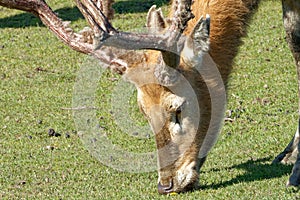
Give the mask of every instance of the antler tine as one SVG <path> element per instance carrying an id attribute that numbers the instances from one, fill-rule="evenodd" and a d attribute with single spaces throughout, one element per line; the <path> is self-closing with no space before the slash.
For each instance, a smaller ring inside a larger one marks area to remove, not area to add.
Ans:
<path id="1" fill-rule="evenodd" d="M 175 2 L 174 0 L 172 7 L 173 13 L 172 22 L 170 27 L 169 30 L 171 34 L 169 38 L 169 42 L 175 41 L 177 42 L 184 31 L 186 29 L 188 21 L 193 18 L 194 18 L 194 15 L 192 14 L 191 7 L 193 1 L 191 0 L 176 0 Z"/>
<path id="2" fill-rule="evenodd" d="M 113 19 L 114 13 L 114 9 L 113 11 L 112 5 L 114 2 L 114 0 L 91 0 L 95 2 L 97 6 L 109 20 Z"/>
<path id="3" fill-rule="evenodd" d="M 78 7 L 86 19 L 93 28 L 96 33 L 98 33 L 103 32 L 100 34 L 108 34 L 111 32 L 117 33 L 115 32 L 117 32 L 112 26 L 109 22 L 107 18 L 103 13 L 101 9 L 101 3 L 99 0 L 95 1 L 87 0 L 76 0 L 77 7 Z"/>
<path id="4" fill-rule="evenodd" d="M 162 57 L 165 65 L 170 66 L 168 67 L 176 68 L 179 64 L 180 59 L 179 54 L 178 45 L 179 47 L 178 42 L 179 42 L 182 35 L 187 26 L 188 21 L 194 17 L 194 16 L 191 11 L 192 0 L 174 0 L 172 6 L 173 16 L 171 20 L 172 22 L 166 34 L 168 34 L 166 47 L 167 46 L 169 50 L 165 51 L 162 51 Z"/>
<path id="5" fill-rule="evenodd" d="M 183 32 L 187 26 L 187 22 L 194 17 L 191 11 L 192 0 L 176 0 L 173 4 L 174 16 L 173 14 L 172 23 L 168 30 L 164 34 L 160 35 L 146 34 L 137 34 L 133 33 L 119 32 L 114 29 L 108 29 L 111 30 L 110 34 L 106 34 L 106 37 L 100 37 L 100 41 L 98 41 L 97 49 L 105 43 L 106 45 L 115 47 L 119 48 L 135 50 L 138 49 L 150 49 L 162 51 L 164 59 L 167 65 L 172 66 L 176 66 L 178 62 L 178 59 L 174 59 L 174 55 L 178 54 L 177 43 L 182 35 Z M 102 42 L 110 36 L 109 42 Z M 112 27 L 109 23 L 107 25 Z"/>
<path id="6" fill-rule="evenodd" d="M 93 45 L 82 41 L 83 36 L 79 34 L 74 33 L 72 29 L 68 27 L 68 23 L 62 21 L 52 10 L 47 4 L 44 0 L 12 0 L 14 1 L 8 0 L 0 0 L 0 5 L 6 7 L 21 10 L 32 13 L 41 19 L 42 22 L 59 38 L 65 43 L 73 49 L 79 52 L 83 53 L 88 54 L 93 52 Z"/>
<path id="7" fill-rule="evenodd" d="M 104 2 L 101 0 L 76 0 L 77 7 L 79 8 L 81 12 L 89 23 L 93 30 L 94 34 L 95 50 L 97 51 L 101 46 L 105 45 L 119 48 L 128 49 L 164 49 L 165 45 L 165 39 L 160 36 L 151 35 L 145 34 L 138 34 L 122 32 L 117 31 L 110 23 L 108 19 L 104 14 L 101 7 L 103 7 L 103 3 L 106 3 L 109 7 L 113 2 Z M 109 8 L 106 12 L 110 13 Z M 157 43 L 153 42 L 157 40 Z M 108 42 L 106 40 L 109 38 Z"/>

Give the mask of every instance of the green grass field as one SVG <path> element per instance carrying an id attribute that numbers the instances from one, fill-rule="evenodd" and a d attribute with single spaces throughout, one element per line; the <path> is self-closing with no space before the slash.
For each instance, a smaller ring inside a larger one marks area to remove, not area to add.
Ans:
<path id="1" fill-rule="evenodd" d="M 162 196 L 157 193 L 157 172 L 139 173 L 121 172 L 106 166 L 90 155 L 77 134 L 72 111 L 68 109 L 72 107 L 73 90 L 79 69 L 86 63 L 87 56 L 73 51 L 62 43 L 39 22 L 36 18 L 29 14 L 0 7 L 0 164 L 0 199 L 240 199 L 300 199 L 296 189 L 284 187 L 293 166 L 271 165 L 272 160 L 287 144 L 296 130 L 297 116 L 297 89 L 296 72 L 292 56 L 287 46 L 281 19 L 281 6 L 279 1 L 264 0 L 249 27 L 249 33 L 238 55 L 229 87 L 227 110 L 231 110 L 231 117 L 234 121 L 225 123 L 218 141 L 201 172 L 201 190 L 173 196 Z M 107 132 L 112 142 L 130 151 L 141 152 L 153 151 L 155 147 L 153 136 L 148 139 L 138 139 L 121 133 L 120 128 L 114 124 L 111 112 L 110 98 L 118 76 L 107 72 L 102 75 L 97 90 L 97 115 L 100 124 Z M 115 8 L 116 12 L 114 26 L 123 30 L 137 30 L 132 27 L 143 27 L 147 10 L 154 1 L 167 11 L 167 1 L 155 0 L 137 1 L 117 1 Z M 72 20 L 72 26 L 76 31 L 85 26 L 85 22 L 71 1 L 54 0 L 49 3 L 63 20 Z M 136 108 L 132 106 L 132 117 L 140 124 L 145 124 Z M 60 136 L 49 137 L 48 132 L 52 127 Z M 135 105 L 134 95 L 129 105 Z"/>

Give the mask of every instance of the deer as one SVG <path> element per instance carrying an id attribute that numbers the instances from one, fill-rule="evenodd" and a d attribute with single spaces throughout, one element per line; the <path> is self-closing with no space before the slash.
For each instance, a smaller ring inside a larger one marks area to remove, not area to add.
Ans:
<path id="1" fill-rule="evenodd" d="M 205 162 L 209 152 L 214 145 L 220 132 L 225 110 L 227 85 L 234 60 L 242 43 L 242 39 L 247 33 L 247 27 L 255 10 L 259 4 L 259 0 L 173 0 L 170 5 L 171 11 L 167 17 L 163 16 L 161 9 L 152 6 L 149 10 L 146 21 L 147 33 L 133 33 L 123 32 L 115 29 L 110 22 L 113 18 L 112 0 L 75 0 L 77 6 L 89 24 L 90 28 L 76 33 L 63 21 L 53 11 L 44 0 L 0 0 L 0 5 L 8 8 L 17 9 L 32 13 L 38 17 L 57 37 L 74 50 L 82 53 L 91 55 L 102 62 L 107 64 L 107 68 L 122 75 L 125 79 L 136 86 L 138 106 L 148 121 L 155 135 L 156 146 L 158 154 L 158 193 L 165 194 L 184 192 L 199 188 L 200 169 Z M 296 0 L 282 0 L 283 23 L 286 33 L 287 42 L 294 57 L 298 73 L 299 91 L 300 94 L 300 3 Z M 294 163 L 291 174 L 287 182 L 287 186 L 300 186 L 299 125 L 299 121 L 297 130 L 288 146 L 274 159 L 273 163 Z M 120 54 L 120 49 L 124 49 L 126 53 Z"/>

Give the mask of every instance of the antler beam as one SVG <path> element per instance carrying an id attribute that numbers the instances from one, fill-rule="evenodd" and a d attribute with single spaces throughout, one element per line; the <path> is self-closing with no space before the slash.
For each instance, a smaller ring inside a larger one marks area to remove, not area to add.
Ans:
<path id="1" fill-rule="evenodd" d="M 56 36 L 73 49 L 80 52 L 87 54 L 92 53 L 94 48 L 92 44 L 86 43 L 81 41 L 82 39 L 82 35 L 74 33 L 72 29 L 68 27 L 68 23 L 61 20 L 52 10 L 46 3 L 44 0 L 0 0 L 0 5 L 6 7 L 21 10 L 32 13 L 41 19 L 44 25 L 48 27 Z"/>
<path id="2" fill-rule="evenodd" d="M 163 35 L 145 34 L 137 34 L 117 31 L 110 23 L 107 17 L 103 13 L 103 0 L 75 0 L 77 6 L 88 22 L 92 30 L 88 31 L 86 29 L 85 33 L 94 39 L 97 48 L 92 44 L 91 40 L 86 40 L 86 35 L 79 33 L 75 33 L 68 25 L 69 23 L 62 21 L 47 4 L 44 0 L 0 0 L 0 5 L 6 7 L 21 10 L 32 13 L 41 19 L 41 20 L 56 36 L 73 49 L 82 53 L 95 55 L 99 59 L 106 63 L 110 62 L 111 58 L 98 48 L 104 45 L 125 49 L 149 49 L 174 52 L 174 47 L 175 47 L 187 25 L 187 23 L 193 16 L 191 12 L 191 8 L 192 0 L 177 0 L 173 7 L 175 11 L 172 19 L 172 23 L 168 30 Z"/>

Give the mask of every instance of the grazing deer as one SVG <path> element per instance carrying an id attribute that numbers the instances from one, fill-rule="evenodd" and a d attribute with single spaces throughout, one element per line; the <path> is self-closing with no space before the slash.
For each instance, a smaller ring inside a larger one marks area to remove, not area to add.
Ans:
<path id="1" fill-rule="evenodd" d="M 75 50 L 86 54 L 90 54 L 105 63 L 114 71 L 122 75 L 137 87 L 139 107 L 149 122 L 155 135 L 158 152 L 158 193 L 167 194 L 173 192 L 182 192 L 197 188 L 200 168 L 204 162 L 209 151 L 215 143 L 221 126 L 224 113 L 225 91 L 234 59 L 242 42 L 241 38 L 246 35 L 247 24 L 259 2 L 255 0 L 174 0 L 172 2 L 169 18 L 164 18 L 162 12 L 154 6 L 149 10 L 146 23 L 149 33 L 145 34 L 126 33 L 117 31 L 109 22 L 113 15 L 111 7 L 112 1 L 106 0 L 75 0 L 78 7 L 90 25 L 91 29 L 86 29 L 80 33 L 74 33 L 72 29 L 55 14 L 43 0 L 0 0 L 0 5 L 33 13 L 41 19 L 43 23 L 65 43 Z M 300 4 L 298 0 L 282 0 L 284 25 L 287 35 L 287 41 L 295 58 L 298 72 L 298 80 L 300 84 Z M 298 152 L 299 134 L 299 129 L 285 150 L 275 158 L 274 162 L 293 162 L 293 157 L 295 164 L 287 185 L 300 185 L 300 156 Z M 131 52 L 120 55 L 118 51 L 119 48 L 130 50 L 147 49 L 143 52 Z M 185 90 L 189 87 L 193 90 Z"/>

